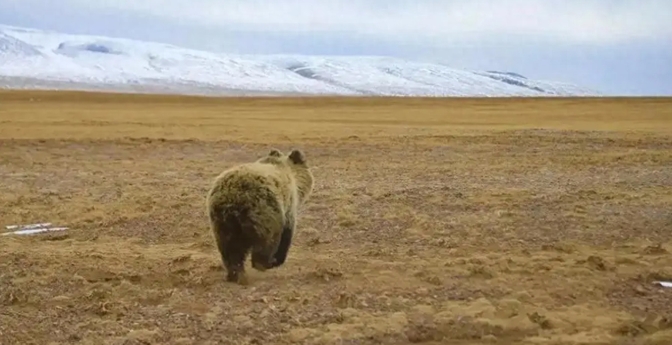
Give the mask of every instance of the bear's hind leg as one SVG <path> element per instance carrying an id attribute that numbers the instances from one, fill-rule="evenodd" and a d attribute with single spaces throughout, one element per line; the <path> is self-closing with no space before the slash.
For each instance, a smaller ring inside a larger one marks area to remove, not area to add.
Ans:
<path id="1" fill-rule="evenodd" d="M 227 271 L 227 276 L 226 280 L 229 282 L 234 282 L 245 286 L 248 282 L 245 271 L 244 264 L 245 260 L 250 249 L 250 245 L 248 241 L 241 239 L 237 236 L 236 236 L 223 243 L 220 244 L 220 251 L 222 255 L 222 259 Z"/>
<path id="2" fill-rule="evenodd" d="M 277 250 L 275 253 L 273 263 L 273 268 L 283 265 L 287 257 L 289 249 L 291 245 L 293 234 L 293 228 L 286 225 L 283 230 L 279 245 Z"/>
<path id="3" fill-rule="evenodd" d="M 262 272 L 273 267 L 273 256 L 268 254 L 265 250 L 253 251 L 251 257 L 252 267 L 257 270 Z"/>
<path id="4" fill-rule="evenodd" d="M 253 268 L 260 271 L 264 271 L 271 268 L 275 267 L 275 255 L 281 242 L 280 233 L 278 235 L 271 239 L 264 245 L 257 245 L 252 249 L 252 253 L 251 258 Z"/>

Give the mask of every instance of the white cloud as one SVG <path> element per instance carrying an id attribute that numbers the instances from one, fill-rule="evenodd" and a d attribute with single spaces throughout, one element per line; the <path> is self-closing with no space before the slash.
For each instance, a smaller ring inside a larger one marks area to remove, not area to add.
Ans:
<path id="1" fill-rule="evenodd" d="M 114 0 L 60 0 L 63 6 L 75 5 L 90 8 L 105 8 L 147 14 L 193 25 L 203 25 L 244 30 L 311 32 L 322 31 L 359 33 L 394 40 L 433 39 L 440 43 L 482 37 L 501 37 L 508 35 L 538 37 L 583 43 L 613 43 L 646 39 L 672 39 L 672 1 L 664 0 L 450 0 L 213 0 Z"/>

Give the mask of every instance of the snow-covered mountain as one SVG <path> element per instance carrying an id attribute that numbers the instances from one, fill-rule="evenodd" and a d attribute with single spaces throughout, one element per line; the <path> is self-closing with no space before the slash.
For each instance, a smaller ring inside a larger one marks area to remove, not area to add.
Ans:
<path id="1" fill-rule="evenodd" d="M 409 61 L 395 58 L 378 57 L 274 55 L 237 55 L 216 53 L 184 48 L 166 44 L 96 36 L 63 34 L 54 32 L 0 25 L 0 87 L 14 88 L 70 89 L 146 92 L 164 92 L 219 95 L 236 94 L 315 94 L 407 96 L 586 96 L 599 95 L 597 91 L 565 83 L 531 80 L 514 73 L 490 71 L 468 71 L 451 68 L 440 64 Z"/>

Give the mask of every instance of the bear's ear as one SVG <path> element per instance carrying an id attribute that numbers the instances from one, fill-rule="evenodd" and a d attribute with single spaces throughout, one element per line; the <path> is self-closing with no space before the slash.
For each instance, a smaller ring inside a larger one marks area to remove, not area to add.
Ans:
<path id="1" fill-rule="evenodd" d="M 289 155 L 289 159 L 295 164 L 305 164 L 306 162 L 305 156 L 304 156 L 303 152 L 297 149 L 293 149 L 290 153 Z"/>
<path id="2" fill-rule="evenodd" d="M 272 149 L 269 153 L 268 155 L 272 157 L 281 157 L 282 155 L 280 151 L 276 149 Z"/>

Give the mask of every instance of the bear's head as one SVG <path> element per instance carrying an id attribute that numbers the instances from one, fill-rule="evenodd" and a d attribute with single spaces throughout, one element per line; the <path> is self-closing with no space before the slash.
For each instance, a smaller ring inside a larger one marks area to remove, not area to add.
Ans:
<path id="1" fill-rule="evenodd" d="M 287 161 L 294 174 L 296 180 L 299 197 L 299 202 L 302 203 L 307 200 L 312 192 L 314 184 L 314 177 L 307 163 L 305 155 L 301 150 L 294 149 L 290 151 L 287 157 Z"/>
<path id="2" fill-rule="evenodd" d="M 270 164 L 284 164 L 283 155 L 280 150 L 274 149 L 272 149 L 267 155 L 257 160 L 257 162 L 261 163 Z"/>
<path id="3" fill-rule="evenodd" d="M 259 162 L 266 163 L 283 165 L 287 167 L 291 170 L 296 182 L 297 186 L 300 204 L 306 201 L 312 192 L 314 184 L 314 177 L 307 163 L 305 155 L 301 150 L 295 149 L 291 150 L 286 156 L 280 151 L 276 149 L 272 149 L 268 154 L 268 155 L 260 159 Z"/>

